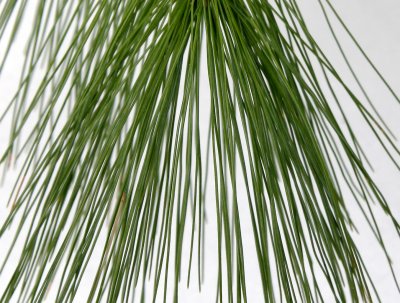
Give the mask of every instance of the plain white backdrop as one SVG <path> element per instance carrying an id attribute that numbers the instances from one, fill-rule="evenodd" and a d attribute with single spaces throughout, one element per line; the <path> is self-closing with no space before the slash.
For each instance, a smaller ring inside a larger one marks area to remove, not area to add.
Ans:
<path id="1" fill-rule="evenodd" d="M 397 93 L 400 94 L 400 0 L 332 0 L 339 13 L 363 48 Z M 383 155 L 383 151 L 361 120 L 356 111 L 350 107 L 345 109 L 352 121 L 354 129 L 364 147 L 374 167 L 373 177 L 387 198 L 396 217 L 400 220 L 400 173 Z M 394 284 L 383 254 L 363 220 L 353 201 L 349 198 L 346 202 L 360 233 L 354 235 L 356 242 L 381 296 L 383 303 L 400 303 L 400 295 Z M 335 22 L 337 34 L 358 76 L 367 88 L 372 100 L 393 132 L 400 138 L 400 105 L 393 99 L 351 41 Z M 182 283 L 181 292 L 181 302 L 214 302 L 216 293 L 217 272 L 216 259 L 217 240 L 215 232 L 216 228 L 211 187 L 209 191 L 210 203 L 207 213 L 205 264 L 205 279 L 202 292 L 198 293 L 195 280 L 190 289 L 186 289 L 186 283 Z M 298 0 L 299 4 L 310 28 L 320 46 L 349 85 L 357 92 L 357 88 L 330 33 L 317 0 Z M 23 34 L 27 35 L 31 29 L 27 28 L 21 35 L 0 77 L 0 113 L 4 110 L 19 80 L 19 69 L 23 60 Z M 241 218 L 248 222 L 243 225 L 246 257 L 246 276 L 249 289 L 249 302 L 262 302 L 262 295 L 258 278 L 258 265 L 253 244 L 251 243 L 252 233 L 250 222 L 245 215 Z M 400 276 L 400 241 L 389 220 L 376 208 L 376 214 L 396 272 Z M 7 200 L 18 170 L 18 166 L 8 171 L 4 182 L 0 188 L 0 225 L 9 211 L 6 205 Z M 10 264 L 0 276 L 0 294 L 4 288 L 8 279 L 12 273 L 12 266 L 19 258 L 15 253 L 10 260 Z M 0 125 L 0 151 L 4 151 L 10 129 L 10 118 Z M 7 246 L 12 239 L 10 231 L 0 242 L 0 262 L 5 255 Z M 86 292 L 90 285 L 90 279 L 85 279 L 75 302 L 84 302 Z M 88 269 L 89 276 L 96 271 L 96 263 L 90 263 Z M 207 79 L 203 79 L 203 95 L 207 96 Z M 50 293 L 46 302 L 53 302 L 54 298 Z M 95 253 L 93 259 L 99 258 L 100 254 Z M 328 303 L 333 302 L 327 299 Z"/>

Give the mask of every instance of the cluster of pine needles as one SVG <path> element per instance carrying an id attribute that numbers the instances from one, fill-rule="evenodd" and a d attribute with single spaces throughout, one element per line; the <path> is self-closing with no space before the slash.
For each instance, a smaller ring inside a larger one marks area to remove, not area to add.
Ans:
<path id="1" fill-rule="evenodd" d="M 380 205 L 400 236 L 400 227 L 385 198 L 372 179 L 368 161 L 345 113 L 348 106 L 355 107 L 393 164 L 399 168 L 400 152 L 392 135 L 359 81 L 362 93 L 360 98 L 343 81 L 308 30 L 296 0 L 38 0 L 32 25 L 29 29 L 26 53 L 18 89 L 1 118 L 12 117 L 9 145 L 0 157 L 5 168 L 18 158 L 23 162 L 10 199 L 10 213 L 0 227 L 1 238 L 14 226 L 14 239 L 2 264 L 2 271 L 13 253 L 21 255 L 11 277 L 0 296 L 0 302 L 43 302 L 49 289 L 56 292 L 56 302 L 127 302 L 132 300 L 178 302 L 180 285 L 197 284 L 201 289 L 207 237 L 204 233 L 207 204 L 215 204 L 218 247 L 213 255 L 218 265 L 217 294 L 209 294 L 210 302 L 248 302 L 246 262 L 243 239 L 251 237 L 256 251 L 261 289 L 265 302 L 325 302 L 330 295 L 337 302 L 379 302 L 379 295 L 352 237 L 352 222 L 343 192 L 349 192 L 363 214 L 386 257 L 396 282 L 396 277 L 372 208 L 373 204 Z M 30 7 L 27 0 L 3 0 L 0 4 L 0 38 L 3 46 L 0 67 L 6 63 L 19 32 L 28 30 L 21 26 Z M 356 41 L 329 0 L 317 0 L 335 38 L 331 18 L 339 23 L 397 101 L 399 99 Z M 75 298 L 95 247 L 101 245 L 101 259 L 86 298 Z M 252 234 L 242 233 L 244 209 L 250 214 Z M 205 199 L 208 174 L 213 174 L 214 197 Z M 206 72 L 210 98 L 203 98 L 200 86 Z M 208 107 L 209 114 L 206 122 L 200 115 Z M 24 242 L 19 252 L 14 245 L 22 238 Z M 344 103 L 337 91 L 344 92 L 348 97 Z M 58 284 L 52 285 L 55 275 L 62 275 Z M 98 236 L 107 229 L 105 241 Z M 152 290 L 145 295 L 146 286 Z"/>

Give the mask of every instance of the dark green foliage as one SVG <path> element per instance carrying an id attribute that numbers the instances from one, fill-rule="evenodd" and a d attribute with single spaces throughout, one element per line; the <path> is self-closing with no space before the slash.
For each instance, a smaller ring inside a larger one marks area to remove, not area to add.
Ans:
<path id="1" fill-rule="evenodd" d="M 241 224 L 243 204 L 249 210 L 265 302 L 323 302 L 327 294 L 320 291 L 320 283 L 326 283 L 337 302 L 376 302 L 378 296 L 350 233 L 352 223 L 342 193 L 345 188 L 352 193 L 383 250 L 385 246 L 371 208 L 372 203 L 379 204 L 399 232 L 400 228 L 385 199 L 370 176 L 364 155 L 336 93 L 339 88 L 346 92 L 395 164 L 399 166 L 399 151 L 381 118 L 348 88 L 309 33 L 295 0 L 145 0 L 39 0 L 19 88 L 6 113 L 14 116 L 9 146 L 1 160 L 7 164 L 11 155 L 25 159 L 14 191 L 12 211 L 0 231 L 2 237 L 10 225 L 20 223 L 15 238 L 23 235 L 18 231 L 27 225 L 29 231 L 18 265 L 0 301 L 5 303 L 20 295 L 22 302 L 42 302 L 56 273 L 63 273 L 56 302 L 84 302 L 74 297 L 96 244 L 104 251 L 87 301 L 126 302 L 134 296 L 134 289 L 150 276 L 152 293 L 145 299 L 167 298 L 167 288 L 174 293 L 174 301 L 178 301 L 178 284 L 196 280 L 201 284 L 203 237 L 206 203 L 215 203 L 218 230 L 218 302 L 246 302 L 245 260 Z M 0 14 L 0 34 L 12 27 L 10 46 L 24 16 L 27 0 L 3 0 Z M 210 107 L 210 170 L 214 175 L 215 200 L 205 202 L 205 192 L 207 155 L 204 151 L 200 114 L 202 107 Z M 201 64 L 207 64 L 211 103 L 200 97 Z M 30 85 L 43 63 L 45 70 L 40 84 L 31 95 Z M 336 14 L 329 1 L 321 0 L 321 7 Z M 182 272 L 182 261 L 189 258 L 189 272 Z M 245 190 L 248 200 L 238 199 L 238 190 Z M 108 230 L 106 242 L 99 241 L 99 233 Z M 24 131 L 31 132 L 27 140 L 18 145 Z M 190 256 L 182 256 L 184 246 L 190 246 Z M 34 127 L 26 122 L 34 118 Z M 111 213 L 111 224 L 105 224 Z"/>

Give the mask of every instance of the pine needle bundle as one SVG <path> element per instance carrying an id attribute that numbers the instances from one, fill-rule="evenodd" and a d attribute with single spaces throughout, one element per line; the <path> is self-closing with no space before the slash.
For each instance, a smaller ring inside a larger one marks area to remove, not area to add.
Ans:
<path id="1" fill-rule="evenodd" d="M 44 302 L 48 291 L 56 292 L 56 302 L 155 302 L 179 302 L 181 288 L 194 283 L 201 289 L 204 273 L 204 252 L 207 248 L 206 209 L 214 205 L 218 248 L 213 255 L 217 263 L 217 293 L 209 294 L 210 302 L 249 302 L 244 239 L 252 238 L 258 263 L 260 287 L 265 302 L 326 302 L 329 296 L 336 302 L 378 302 L 379 296 L 350 231 L 354 226 L 343 192 L 348 192 L 358 206 L 383 252 L 397 285 L 396 277 L 372 207 L 374 203 L 382 209 L 400 237 L 400 226 L 385 198 L 372 178 L 368 160 L 346 113 L 347 106 L 355 107 L 393 164 L 398 169 L 400 152 L 390 131 L 359 82 L 362 93 L 359 97 L 343 80 L 310 33 L 296 0 L 38 0 L 29 34 L 19 87 L 1 118 L 12 117 L 10 141 L 0 160 L 5 167 L 19 158 L 22 166 L 10 198 L 10 212 L 0 229 L 1 239 L 14 227 L 13 240 L 3 261 L 3 269 L 12 254 L 21 254 L 1 297 L 0 302 Z M 0 38 L 5 46 L 2 50 L 1 67 L 6 63 L 30 6 L 27 0 L 3 0 L 0 4 Z M 339 22 L 397 102 L 400 100 L 352 35 L 329 0 L 318 0 L 328 24 L 333 17 Z M 78 298 L 77 294 L 96 247 L 102 250 L 86 298 Z M 211 198 L 206 194 L 208 174 L 212 175 L 214 194 Z M 250 217 L 251 233 L 243 232 L 245 212 Z M 209 89 L 209 99 L 203 98 L 203 85 Z M 14 246 L 22 237 L 23 245 L 20 251 Z M 347 95 L 346 105 L 338 95 Z"/>

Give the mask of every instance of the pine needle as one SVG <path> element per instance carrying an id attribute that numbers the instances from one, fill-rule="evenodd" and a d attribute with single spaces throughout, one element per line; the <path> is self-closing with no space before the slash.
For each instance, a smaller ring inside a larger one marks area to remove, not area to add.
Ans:
<path id="1" fill-rule="evenodd" d="M 48 292 L 56 292 L 56 302 L 128 302 L 132 300 L 179 302 L 179 284 L 190 285 L 196 279 L 200 289 L 203 279 L 206 208 L 215 203 L 218 251 L 214 256 L 218 265 L 217 302 L 248 302 L 244 237 L 252 237 L 256 252 L 264 302 L 323 302 L 330 296 L 337 302 L 378 302 L 380 298 L 352 236 L 353 224 L 343 192 L 348 190 L 358 205 L 383 251 L 397 286 L 397 280 L 372 207 L 375 202 L 384 211 L 400 236 L 400 225 L 371 175 L 369 162 L 346 113 L 349 103 L 356 108 L 394 165 L 399 168 L 400 151 L 390 130 L 385 124 L 342 51 L 343 55 L 363 93 L 359 98 L 339 75 L 309 31 L 295 0 L 198 0 L 182 1 L 160 0 L 39 0 L 30 32 L 19 87 L 1 119 L 12 116 L 9 145 L 1 156 L 3 165 L 21 159 L 22 167 L 11 196 L 12 208 L 0 231 L 2 238 L 11 226 L 17 227 L 9 252 L 3 261 L 3 270 L 11 254 L 20 253 L 19 261 L 1 297 L 0 302 L 43 302 Z M 12 48 L 29 7 L 28 1 L 4 0 L 0 5 L 0 39 L 7 45 L 1 59 L 1 69 L 12 54 Z M 323 13 L 339 46 L 330 18 L 336 18 L 397 101 L 398 97 L 358 43 L 328 0 L 319 0 Z M 103 250 L 87 299 L 76 298 L 96 246 Z M 209 107 L 209 145 L 205 150 L 201 113 L 203 107 Z M 202 65 L 206 67 L 211 102 L 201 98 Z M 208 171 L 213 172 L 215 196 L 210 202 L 205 193 Z M 243 234 L 243 208 L 248 209 L 253 235 Z M 25 237 L 22 251 L 16 251 L 15 243 Z M 338 97 L 339 90 L 349 97 L 344 101 Z M 329 294 L 322 291 L 322 284 L 328 285 Z M 241 198 L 239 191 L 245 191 L 246 199 Z M 31 87 L 38 77 L 39 85 Z M 188 260 L 187 272 L 182 269 Z M 149 284 L 151 292 L 145 295 Z"/>

